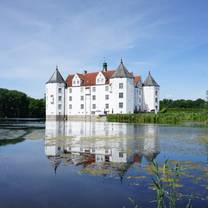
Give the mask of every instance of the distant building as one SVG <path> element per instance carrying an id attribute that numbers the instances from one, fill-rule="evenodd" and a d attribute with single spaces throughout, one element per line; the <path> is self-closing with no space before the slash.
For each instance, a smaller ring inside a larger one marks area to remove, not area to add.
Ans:
<path id="1" fill-rule="evenodd" d="M 149 72 L 149 73 L 145 81 L 143 83 L 140 76 L 134 76 L 132 72 L 131 74 L 124 65 L 122 59 L 121 62 L 116 70 L 108 70 L 107 63 L 103 63 L 103 67 L 101 71 L 89 73 L 86 71 L 82 74 L 78 73 L 74 74 L 69 74 L 66 80 L 64 80 L 57 67 L 52 76 L 46 84 L 46 119 L 57 119 L 61 120 L 70 118 L 70 116 L 86 116 L 93 115 L 116 114 L 122 114 L 138 112 L 148 112 L 152 111 L 157 112 L 159 111 L 159 93 L 160 87 Z"/>

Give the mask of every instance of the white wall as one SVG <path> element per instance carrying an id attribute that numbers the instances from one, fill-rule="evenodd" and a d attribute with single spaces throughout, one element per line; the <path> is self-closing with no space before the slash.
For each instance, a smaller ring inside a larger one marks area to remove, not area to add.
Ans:
<path id="1" fill-rule="evenodd" d="M 65 100 L 65 84 L 63 83 L 47 83 L 46 86 L 46 116 L 50 116 L 63 115 L 65 114 L 65 104 L 64 106 Z M 61 101 L 59 101 L 59 96 L 61 96 Z M 59 88 L 61 88 L 61 92 L 59 92 Z M 59 110 L 59 105 L 61 105 L 61 107 Z"/>
<path id="2" fill-rule="evenodd" d="M 83 86 L 75 87 L 71 87 L 66 89 L 66 115 L 87 115 L 99 113 L 99 114 L 103 114 L 106 109 L 106 104 L 109 104 L 111 98 L 107 99 L 106 100 L 106 95 L 110 96 L 109 95 L 109 85 L 107 85 L 99 84 L 101 85 L 97 85 L 88 87 Z M 81 103 L 84 107 L 82 110 L 81 107 Z M 72 105 L 72 109 L 69 108 L 69 105 Z M 72 98 L 72 100 L 69 99 L 70 95 Z M 81 96 L 83 96 L 83 100 L 81 100 Z M 108 90 L 106 90 L 106 86 L 107 86 Z M 93 97 L 94 98 L 96 99 L 94 101 Z M 95 91 L 93 90 L 95 87 Z M 70 91 L 71 88 L 71 93 Z"/>
<path id="3" fill-rule="evenodd" d="M 147 112 L 154 110 L 156 112 L 160 111 L 159 110 L 159 87 L 151 86 L 143 86 L 143 107 L 144 111 L 149 111 Z M 156 96 L 156 92 L 157 90 L 157 94 Z M 157 105 L 157 110 L 156 108 Z"/>
<path id="4" fill-rule="evenodd" d="M 123 78 L 112 78 L 114 79 L 110 79 L 111 90 L 110 97 L 110 113 L 116 114 L 123 113 L 133 113 L 134 111 L 134 88 L 133 79 Z M 121 83 L 123 84 L 123 88 L 121 89 L 119 88 L 119 84 Z M 119 98 L 119 93 L 123 93 L 123 98 Z M 123 103 L 123 108 L 121 108 L 119 107 L 119 103 Z"/>

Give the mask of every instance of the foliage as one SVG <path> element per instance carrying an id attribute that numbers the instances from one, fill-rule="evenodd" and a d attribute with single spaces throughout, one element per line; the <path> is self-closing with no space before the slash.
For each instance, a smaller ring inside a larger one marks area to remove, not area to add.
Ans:
<path id="1" fill-rule="evenodd" d="M 152 113 L 148 113 L 128 114 L 111 114 L 107 115 L 107 120 L 111 122 L 117 122 L 136 123 L 145 123 L 164 124 L 182 124 L 186 122 L 199 122 L 201 126 L 202 125 L 208 125 L 208 112 L 169 112 L 166 113 L 157 113 L 159 114 Z"/>
<path id="2" fill-rule="evenodd" d="M 45 103 L 44 99 L 36 99 L 29 97 L 24 93 L 15 90 L 11 90 L 0 88 L 0 118 L 24 118 L 28 117 L 35 118 L 33 117 L 40 118 L 41 118 L 45 116 Z"/>
<path id="3" fill-rule="evenodd" d="M 206 101 L 202 99 L 192 100 L 186 100 L 182 99 L 176 100 L 166 99 L 164 99 L 160 101 L 160 108 L 162 112 L 165 109 L 167 112 L 172 111 L 176 112 L 181 111 L 189 111 L 193 112 L 200 111 L 207 108 L 207 103 Z"/>

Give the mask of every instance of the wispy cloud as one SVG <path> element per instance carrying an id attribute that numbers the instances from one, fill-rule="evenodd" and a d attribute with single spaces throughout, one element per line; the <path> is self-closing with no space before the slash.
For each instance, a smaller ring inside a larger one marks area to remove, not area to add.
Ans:
<path id="1" fill-rule="evenodd" d="M 208 27 L 205 27 L 206 21 L 199 11 L 196 16 L 202 18 L 200 24 L 191 16 L 195 14 L 196 10 L 200 11 L 204 8 L 197 8 L 197 5 L 188 11 L 184 9 L 187 5 L 182 3 L 178 0 L 173 2 L 169 2 L 162 0 L 156 2 L 143 0 L 117 1 L 104 0 L 98 1 L 69 1 L 65 0 L 61 1 L 49 0 L 42 1 L 22 0 L 7 1 L 2 0 L 0 10 L 0 22 L 1 26 L 0 43 L 0 82 L 6 83 L 6 87 L 10 86 L 11 80 L 16 81 L 17 88 L 21 88 L 20 83 L 30 79 L 31 83 L 34 79 L 38 80 L 41 89 L 43 84 L 51 74 L 57 64 L 60 66 L 61 70 L 65 76 L 69 73 L 85 70 L 100 68 L 103 57 L 107 57 L 110 67 L 116 67 L 120 58 L 124 57 L 130 70 L 143 75 L 148 71 L 156 69 L 157 75 L 162 81 L 166 79 L 165 75 L 167 71 L 180 72 L 188 61 L 186 54 L 190 54 L 190 50 L 196 52 L 198 48 L 207 44 Z M 31 93 L 37 89 L 29 85 Z M 184 66 L 178 67 L 176 59 Z M 183 60 L 179 59 L 180 54 L 184 56 Z M 165 95 L 171 92 L 164 92 Z M 202 64 L 207 64 L 204 60 Z"/>

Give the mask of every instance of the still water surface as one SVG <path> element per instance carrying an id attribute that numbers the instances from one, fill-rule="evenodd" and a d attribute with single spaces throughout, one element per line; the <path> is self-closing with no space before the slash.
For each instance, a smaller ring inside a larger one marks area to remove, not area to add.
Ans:
<path id="1" fill-rule="evenodd" d="M 45 123 L 45 129 L 35 129 L 33 125 L 4 126 L 0 130 L 0 207 L 6 208 L 9 207 L 68 207 L 114 207 L 133 207 L 128 198 L 132 197 L 140 207 L 155 207 L 155 193 L 152 189 L 152 175 L 149 170 L 150 162 L 155 159 L 162 164 L 167 158 L 173 163 L 179 161 L 185 170 L 180 182 L 179 192 L 192 198 L 192 203 L 194 207 L 208 207 L 208 129 L 204 128 L 152 125 L 142 125 L 113 123 L 91 122 L 59 122 L 51 121 Z M 180 206 L 187 204 L 187 198 L 182 196 L 179 202 Z M 36 126 L 41 127 L 40 123 Z"/>

